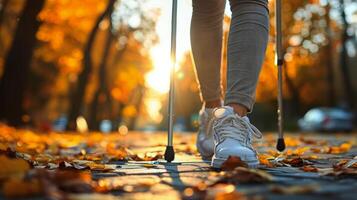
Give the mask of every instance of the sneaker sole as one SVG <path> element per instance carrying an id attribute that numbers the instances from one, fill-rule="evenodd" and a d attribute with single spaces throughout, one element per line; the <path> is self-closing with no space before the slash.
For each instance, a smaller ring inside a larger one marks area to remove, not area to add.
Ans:
<path id="1" fill-rule="evenodd" d="M 213 156 L 211 163 L 211 166 L 216 169 L 220 169 L 222 165 L 228 158 L 229 157 L 225 158 L 221 158 Z M 251 160 L 244 161 L 248 166 L 250 168 L 257 168 L 259 166 L 260 162 L 255 158 Z"/>

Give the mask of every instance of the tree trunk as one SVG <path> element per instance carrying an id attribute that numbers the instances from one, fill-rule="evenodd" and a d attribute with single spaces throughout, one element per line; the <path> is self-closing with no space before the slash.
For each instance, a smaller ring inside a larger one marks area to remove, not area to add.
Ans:
<path id="1" fill-rule="evenodd" d="M 93 130 L 98 130 L 99 128 L 99 119 L 98 115 L 99 109 L 98 111 L 99 104 L 110 105 L 105 102 L 108 102 L 110 97 L 106 80 L 106 74 L 107 62 L 110 51 L 111 45 L 113 41 L 112 27 L 112 23 L 110 19 L 109 20 L 110 21 L 110 25 L 107 31 L 107 38 L 105 43 L 103 47 L 104 49 L 101 62 L 99 68 L 99 82 L 98 87 L 95 93 L 93 100 L 91 104 L 91 108 L 90 112 L 89 121 L 90 128 Z M 112 9 L 111 9 L 108 16 L 110 18 L 110 13 L 112 13 Z M 106 110 L 109 112 L 110 109 Z M 101 101 L 104 100 L 104 102 Z"/>
<path id="2" fill-rule="evenodd" d="M 36 42 L 36 33 L 40 25 L 40 21 L 37 21 L 37 16 L 43 7 L 46 0 L 35 0 L 37 1 L 28 0 L 26 3 L 18 22 L 13 41 L 6 58 L 5 63 L 4 73 L 0 83 L 0 120 L 7 121 L 10 125 L 19 126 L 23 124 L 22 117 L 25 113 L 23 106 L 24 94 L 26 88 L 27 80 L 30 69 L 33 52 Z"/>
<path id="3" fill-rule="evenodd" d="M 75 130 L 76 126 L 75 122 L 77 117 L 81 114 L 81 113 L 83 102 L 86 86 L 87 85 L 89 76 L 92 70 L 91 51 L 93 47 L 95 39 L 95 37 L 98 31 L 100 23 L 111 10 L 115 2 L 114 0 L 109 0 L 107 7 L 103 13 L 99 16 L 93 28 L 92 29 L 88 39 L 84 50 L 83 69 L 81 73 L 79 75 L 78 80 L 77 87 L 71 98 L 71 105 L 69 113 L 69 122 L 67 126 L 68 131 L 69 130 Z"/>
<path id="4" fill-rule="evenodd" d="M 327 79 L 326 77 L 327 85 L 327 91 L 328 105 L 331 106 L 335 106 L 335 100 L 334 81 L 333 62 L 332 45 L 332 41 L 333 39 L 331 35 L 330 16 L 329 18 L 330 10 L 330 4 L 328 3 L 326 7 L 326 12 L 325 16 L 326 24 L 326 34 L 328 38 L 328 45 L 324 48 L 325 50 L 325 55 L 326 61 L 325 61 L 327 69 Z"/>
<path id="5" fill-rule="evenodd" d="M 5 27 L 2 25 L 5 17 L 5 12 L 7 7 L 9 3 L 9 0 L 4 0 L 1 2 L 0 17 L 0 39 L 2 36 L 2 32 L 1 30 Z M 5 48 L 3 44 L 2 45 L 2 40 L 0 40 L 1 44 L 0 45 L 0 53 L 1 55 L 4 51 L 5 53 Z M 0 73 L 0 77 L 1 79 L 1 75 Z"/>
<path id="6" fill-rule="evenodd" d="M 140 85 L 137 89 L 137 95 L 136 102 L 134 102 L 134 105 L 136 109 L 137 113 L 140 113 L 141 106 L 143 102 L 144 98 L 145 89 L 144 87 Z M 136 116 L 130 118 L 127 126 L 129 130 L 133 130 L 135 127 L 138 117 Z"/>
<path id="7" fill-rule="evenodd" d="M 4 16 L 6 9 L 6 8 L 9 2 L 9 0 L 4 0 L 1 2 L 0 17 L 0 28 L 3 21 L 5 14 Z"/>
<path id="8" fill-rule="evenodd" d="M 342 32 L 341 41 L 342 48 L 340 58 L 340 65 L 343 78 L 345 93 L 346 100 L 348 108 L 354 108 L 354 94 L 350 77 L 348 65 L 348 57 L 347 52 L 346 43 L 349 37 L 347 32 L 348 24 L 347 20 L 346 19 L 345 7 L 344 0 L 340 0 L 340 9 L 343 26 Z"/>

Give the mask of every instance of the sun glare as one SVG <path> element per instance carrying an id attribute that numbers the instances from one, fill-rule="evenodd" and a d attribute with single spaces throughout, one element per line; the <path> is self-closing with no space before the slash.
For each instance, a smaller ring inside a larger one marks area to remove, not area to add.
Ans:
<path id="1" fill-rule="evenodd" d="M 144 102 L 145 106 L 146 106 L 149 117 L 156 123 L 158 123 L 162 121 L 163 117 L 160 112 L 161 108 L 162 108 L 162 104 L 160 100 L 161 99 L 153 98 L 147 98 Z"/>
<path id="2" fill-rule="evenodd" d="M 154 66 L 153 70 L 148 73 L 145 78 L 146 82 L 146 86 L 152 89 L 161 94 L 165 94 L 169 91 L 170 77 L 170 67 L 171 65 L 170 58 L 167 56 L 162 52 L 162 48 L 159 47 L 161 46 L 155 46 L 151 51 L 151 55 L 153 62 Z"/>
<path id="3" fill-rule="evenodd" d="M 170 72 L 172 65 L 170 57 L 171 27 L 171 2 L 156 0 L 151 0 L 151 7 L 159 7 L 161 10 L 161 15 L 158 20 L 155 28 L 159 38 L 158 44 L 150 50 L 150 54 L 153 64 L 153 69 L 145 75 L 145 84 L 148 89 L 145 95 L 145 108 L 148 113 L 151 120 L 155 122 L 159 122 L 164 118 L 161 114 L 161 109 L 163 105 L 163 100 L 168 97 L 168 93 L 170 88 Z M 179 71 L 181 60 L 190 48 L 189 35 L 192 5 L 191 5 L 190 1 L 181 1 L 179 7 L 177 29 L 179 34 L 177 36 L 177 60 L 175 68 L 176 73 Z"/>

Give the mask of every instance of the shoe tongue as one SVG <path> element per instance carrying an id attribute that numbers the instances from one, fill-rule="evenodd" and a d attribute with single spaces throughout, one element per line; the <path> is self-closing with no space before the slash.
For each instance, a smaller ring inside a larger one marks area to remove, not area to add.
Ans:
<path id="1" fill-rule="evenodd" d="M 228 106 L 222 106 L 224 107 L 217 108 L 214 112 L 214 116 L 219 119 L 220 118 L 222 118 L 228 115 L 235 114 L 232 107 Z"/>

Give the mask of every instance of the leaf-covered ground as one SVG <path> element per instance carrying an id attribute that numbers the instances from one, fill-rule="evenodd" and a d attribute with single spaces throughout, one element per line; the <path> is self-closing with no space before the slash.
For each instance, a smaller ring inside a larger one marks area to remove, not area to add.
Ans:
<path id="1" fill-rule="evenodd" d="M 167 164 L 162 160 L 166 139 L 165 133 L 153 133 L 133 132 L 123 135 L 116 133 L 109 134 L 93 133 L 82 134 L 76 133 L 41 133 L 30 130 L 18 130 L 0 124 L 0 180 L 1 192 L 0 199 L 20 198 L 25 199 L 50 199 L 54 200 L 75 199 L 191 199 L 320 199 L 332 198 L 356 199 L 357 187 L 357 134 L 315 134 L 291 133 L 286 136 L 287 150 L 283 153 L 278 153 L 275 149 L 275 134 L 269 133 L 264 133 L 264 139 L 255 143 L 260 153 L 259 157 L 261 164 L 258 169 L 246 169 L 246 164 L 237 157 L 232 157 L 225 163 L 222 171 L 215 171 L 209 167 L 209 162 L 200 160 L 195 148 L 195 133 L 176 134 L 174 139 L 176 154 L 175 163 Z"/>

